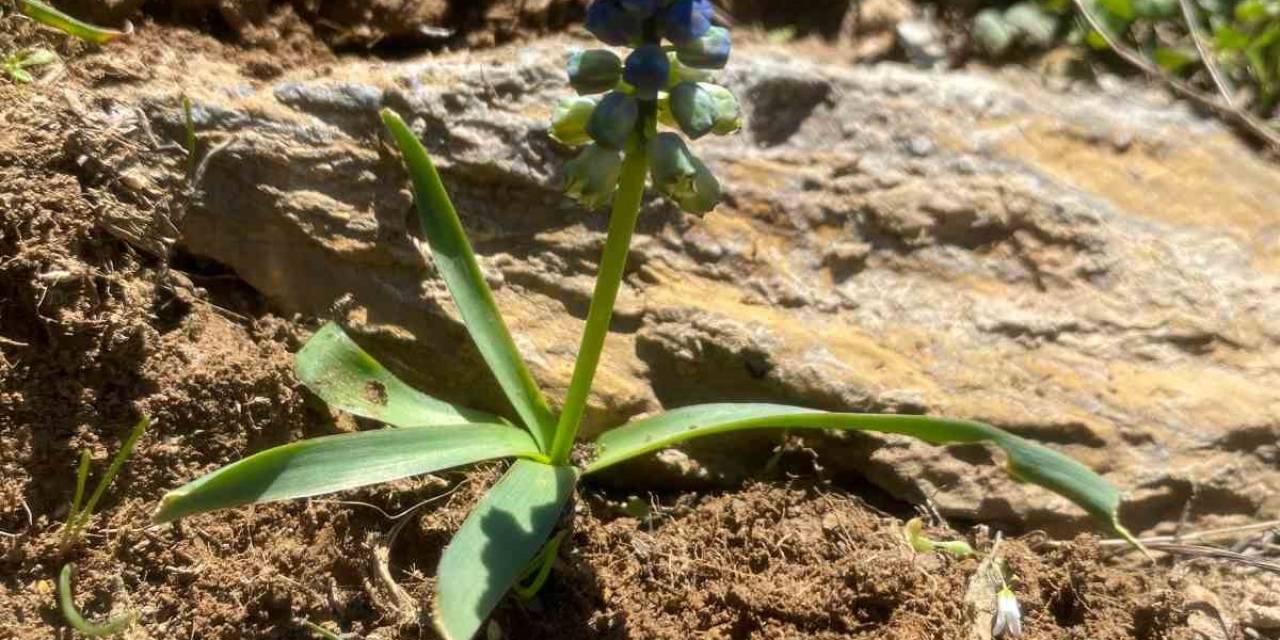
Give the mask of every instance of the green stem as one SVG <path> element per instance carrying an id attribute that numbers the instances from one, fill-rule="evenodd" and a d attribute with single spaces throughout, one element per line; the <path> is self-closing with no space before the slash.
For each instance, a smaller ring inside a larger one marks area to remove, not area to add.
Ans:
<path id="1" fill-rule="evenodd" d="M 624 271 L 634 230 L 641 206 L 647 172 L 647 150 L 643 136 L 636 135 L 629 146 L 621 171 L 619 188 L 614 200 L 605 246 L 581 344 L 570 384 L 550 452 L 552 464 L 562 465 L 567 463 L 578 431 L 607 334 Z"/>

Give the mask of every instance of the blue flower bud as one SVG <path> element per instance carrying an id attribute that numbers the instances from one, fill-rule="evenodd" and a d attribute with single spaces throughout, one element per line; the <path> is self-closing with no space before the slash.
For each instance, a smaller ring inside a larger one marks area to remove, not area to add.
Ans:
<path id="1" fill-rule="evenodd" d="M 665 37 L 677 45 L 687 44 L 704 36 L 711 26 L 714 10 L 711 0 L 676 0 L 661 12 L 661 23 Z"/>
<path id="2" fill-rule="evenodd" d="M 701 38 L 679 46 L 677 50 L 677 56 L 680 62 L 691 67 L 702 69 L 721 69 L 726 66 L 731 52 L 731 41 L 728 29 L 721 27 L 711 27 Z"/>
<path id="3" fill-rule="evenodd" d="M 611 51 L 600 49 L 575 52 L 570 58 L 567 68 L 571 86 L 580 94 L 590 94 L 601 93 L 614 89 L 617 85 L 622 73 L 622 60 Z"/>
<path id="4" fill-rule="evenodd" d="M 624 46 L 640 39 L 643 35 L 645 17 L 639 13 L 626 9 L 619 0 L 594 0 L 587 12 L 585 25 L 587 29 L 601 41 L 612 46 Z"/>
<path id="5" fill-rule="evenodd" d="M 572 97 L 561 100 L 553 114 L 550 132 L 551 137 L 561 143 L 571 146 L 577 146 L 590 142 L 591 138 L 587 131 L 587 126 L 596 107 L 597 100 L 590 97 Z"/>
<path id="6" fill-rule="evenodd" d="M 711 211 L 721 200 L 721 189 L 718 181 L 711 172 L 688 148 L 684 141 L 677 133 L 663 132 L 649 141 L 650 167 L 651 177 L 656 188 L 686 212 L 700 214 Z"/>
<path id="7" fill-rule="evenodd" d="M 636 49 L 628 56 L 625 64 L 624 79 L 627 83 L 635 87 L 637 96 L 643 99 L 653 100 L 658 92 L 666 87 L 670 68 L 667 56 L 660 46 L 653 44 L 647 44 Z"/>
<path id="8" fill-rule="evenodd" d="M 591 138 L 604 147 L 615 150 L 622 150 L 631 134 L 635 131 L 636 124 L 639 114 L 639 106 L 636 97 L 617 91 L 613 91 L 606 95 L 595 108 L 588 124 L 588 132 Z"/>
<path id="9" fill-rule="evenodd" d="M 628 12 L 638 16 L 643 19 L 647 19 L 653 16 L 657 11 L 662 3 L 662 0 L 618 0 L 619 4 Z"/>
<path id="10" fill-rule="evenodd" d="M 611 150 L 593 144 L 588 146 L 574 159 L 565 164 L 566 176 L 565 193 L 589 209 L 595 209 L 609 202 L 615 192 L 621 171 L 622 160 L 619 152 Z"/>
<path id="11" fill-rule="evenodd" d="M 722 136 L 738 131 L 741 127 L 742 119 L 740 107 L 734 94 L 726 88 L 714 84 L 686 82 L 678 85 L 671 91 L 669 108 L 673 119 L 678 123 L 681 130 L 693 140 L 712 132 Z"/>

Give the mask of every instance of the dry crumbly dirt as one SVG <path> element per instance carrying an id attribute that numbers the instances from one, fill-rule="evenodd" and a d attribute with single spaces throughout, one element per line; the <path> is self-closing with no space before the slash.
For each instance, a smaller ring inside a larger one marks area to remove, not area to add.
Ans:
<path id="1" fill-rule="evenodd" d="M 330 413 L 300 388 L 291 371 L 291 357 L 316 320 L 280 317 L 232 272 L 176 251 L 164 258 L 141 251 L 102 225 L 100 204 L 85 196 L 87 158 L 75 143 L 78 118 L 68 94 L 83 84 L 129 88 L 129 71 L 147 63 L 146 48 L 212 48 L 267 77 L 296 64 L 325 64 L 331 55 L 286 14 L 258 46 L 242 49 L 182 29 L 144 24 L 137 35 L 148 47 L 124 49 L 109 59 L 77 45 L 58 44 L 69 63 L 58 80 L 35 88 L 0 83 L 0 530 L 0 638 L 22 640 L 71 636 L 55 605 L 53 581 L 64 562 L 77 563 L 76 599 L 91 618 L 135 610 L 141 620 L 126 638 L 309 638 L 301 617 L 367 638 L 433 638 L 417 616 L 433 590 L 432 572 L 442 547 L 499 467 L 407 480 L 323 500 L 264 506 L 200 516 L 174 526 L 150 527 L 149 514 L 164 491 L 252 452 L 303 437 L 370 427 Z M 508 638 L 961 638 L 970 633 L 962 596 L 978 561 L 914 554 L 900 540 L 902 505 L 870 506 L 846 487 L 823 484 L 806 474 L 715 495 L 658 495 L 647 518 L 640 520 L 618 506 L 628 496 L 585 488 L 571 544 L 544 592 L 531 603 L 506 602 L 491 627 Z M 1036 547 L 1014 540 L 1003 547 L 1017 582 L 1029 638 L 1192 638 L 1187 585 L 1198 582 L 1239 598 L 1257 572 L 1192 564 L 1147 566 L 1107 560 L 1091 538 L 1060 547 Z M 85 541 L 63 550 L 57 534 L 74 487 L 74 464 L 81 449 L 92 452 L 95 478 L 142 413 L 155 421 L 105 499 Z M 58 41 L 14 26 L 0 44 Z M 406 520 L 393 521 L 366 503 L 393 514 L 432 499 Z M 163 211 L 180 212 L 180 194 Z M 976 532 L 979 548 L 989 548 L 985 533 Z M 389 555 L 389 572 L 376 560 Z"/>

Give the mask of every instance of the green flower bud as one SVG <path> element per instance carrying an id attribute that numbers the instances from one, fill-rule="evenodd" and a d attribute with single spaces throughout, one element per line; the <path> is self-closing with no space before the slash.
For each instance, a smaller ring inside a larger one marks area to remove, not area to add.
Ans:
<path id="1" fill-rule="evenodd" d="M 639 106 L 636 97 L 617 91 L 613 91 L 606 95 L 596 107 L 589 120 L 587 129 L 591 138 L 604 147 L 621 151 L 634 130 L 639 114 Z"/>
<path id="2" fill-rule="evenodd" d="M 688 148 L 684 141 L 677 133 L 663 132 L 649 141 L 649 148 L 651 177 L 656 188 L 685 211 L 691 213 L 702 214 L 712 210 L 721 199 L 720 185 L 712 173 Z"/>
<path id="3" fill-rule="evenodd" d="M 683 82 L 703 82 L 711 80 L 712 76 L 711 72 L 693 68 L 683 64 L 678 59 L 677 53 L 673 52 L 668 53 L 669 70 L 666 88 L 669 90 Z"/>
<path id="4" fill-rule="evenodd" d="M 1009 7 L 1004 14 L 1005 22 L 1015 37 L 1020 37 L 1026 44 L 1040 48 L 1046 48 L 1052 45 L 1054 41 L 1054 35 L 1058 27 L 1058 20 L 1056 16 L 1048 13 L 1035 3 L 1028 0 Z"/>
<path id="5" fill-rule="evenodd" d="M 619 152 L 607 149 L 591 143 L 576 158 L 566 163 L 566 178 L 565 193 L 589 209 L 596 209 L 610 201 L 616 189 L 621 172 L 622 160 Z"/>
<path id="6" fill-rule="evenodd" d="M 691 139 L 697 139 L 711 132 L 721 135 L 726 135 L 738 131 L 742 125 L 742 117 L 740 107 L 734 93 L 723 87 L 715 84 L 686 82 L 675 87 L 670 94 L 670 107 L 672 115 L 682 129 Z"/>
<path id="7" fill-rule="evenodd" d="M 570 58 L 567 68 L 571 86 L 580 94 L 594 94 L 607 92 L 615 88 L 622 74 L 622 60 L 610 50 L 595 49 L 574 53 Z"/>
<path id="8" fill-rule="evenodd" d="M 590 97 L 570 97 L 561 100 L 554 112 L 550 129 L 550 134 L 552 138 L 561 143 L 570 146 L 578 146 L 590 142 L 591 138 L 587 131 L 587 127 L 597 104 L 597 100 Z"/>
<path id="9" fill-rule="evenodd" d="M 988 54 L 999 55 L 1009 49 L 1013 42 L 1014 35 L 1000 10 L 989 8 L 981 11 L 974 17 L 971 30 L 974 39 Z"/>
<path id="10" fill-rule="evenodd" d="M 678 58 L 683 64 L 700 69 L 723 69 L 727 64 L 731 51 L 731 39 L 728 29 L 713 26 L 701 37 L 678 47 L 677 52 Z"/>

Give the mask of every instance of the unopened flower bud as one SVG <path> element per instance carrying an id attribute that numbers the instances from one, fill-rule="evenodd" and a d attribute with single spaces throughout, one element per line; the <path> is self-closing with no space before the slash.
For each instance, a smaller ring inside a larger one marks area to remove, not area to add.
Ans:
<path id="1" fill-rule="evenodd" d="M 586 129 L 597 104 L 597 100 L 590 97 L 576 96 L 562 99 L 553 113 L 550 135 L 560 143 L 571 146 L 577 146 L 590 142 L 591 138 Z"/>
<path id="2" fill-rule="evenodd" d="M 1013 43 L 1014 35 L 1010 27 L 999 10 L 994 8 L 988 8 L 979 12 L 974 18 L 970 30 L 976 43 L 989 54 L 998 55 L 1008 50 Z"/>
<path id="3" fill-rule="evenodd" d="M 617 186 L 621 170 L 622 160 L 619 152 L 607 149 L 595 144 L 590 144 L 576 158 L 566 163 L 566 194 L 588 208 L 595 209 L 609 202 Z"/>
<path id="4" fill-rule="evenodd" d="M 700 82 L 709 81 L 712 77 L 711 72 L 687 66 L 683 64 L 678 60 L 676 52 L 672 51 L 667 54 L 669 70 L 666 87 L 669 90 L 682 82 Z"/>
<path id="5" fill-rule="evenodd" d="M 624 80 L 636 89 L 636 93 L 639 98 L 651 100 L 655 98 L 659 90 L 664 89 L 666 85 L 670 69 L 666 53 L 656 44 L 647 44 L 636 49 L 627 57 L 624 74 Z"/>
<path id="6" fill-rule="evenodd" d="M 711 0 L 675 0 L 661 12 L 661 23 L 665 37 L 677 45 L 685 45 L 703 37 L 711 27 L 714 10 Z"/>
<path id="7" fill-rule="evenodd" d="M 606 95 L 595 108 L 590 118 L 587 129 L 591 138 L 604 147 L 615 150 L 622 150 L 635 128 L 639 113 L 638 101 L 635 97 L 618 91 L 613 91 Z"/>
<path id="8" fill-rule="evenodd" d="M 586 14 L 586 28 L 601 41 L 612 46 L 624 46 L 640 39 L 643 34 L 645 16 L 625 8 L 620 0 L 594 0 Z"/>
<path id="9" fill-rule="evenodd" d="M 726 135 L 738 131 L 743 123 L 739 104 L 733 93 L 722 86 L 706 83 L 685 82 L 675 87 L 670 94 L 670 109 L 672 116 L 682 131 L 692 139 L 696 139 L 713 132 L 719 135 Z"/>
<path id="10" fill-rule="evenodd" d="M 702 37 L 681 45 L 677 49 L 677 54 L 679 61 L 688 66 L 700 69 L 721 69 L 726 66 L 731 52 L 731 41 L 729 31 L 722 27 L 711 27 Z"/>
<path id="11" fill-rule="evenodd" d="M 601 93 L 614 89 L 617 85 L 622 73 L 622 60 L 611 51 L 600 49 L 575 52 L 570 58 L 567 68 L 571 86 L 580 94 L 594 94 Z"/>
<path id="12" fill-rule="evenodd" d="M 683 210 L 690 213 L 703 214 L 714 208 L 721 198 L 720 185 L 712 173 L 688 148 L 684 141 L 677 133 L 663 132 L 650 140 L 649 145 L 651 177 L 656 188 L 673 201 Z"/>
<path id="13" fill-rule="evenodd" d="M 645 19 L 652 17 L 663 2 L 662 0 L 616 0 L 626 11 Z"/>

